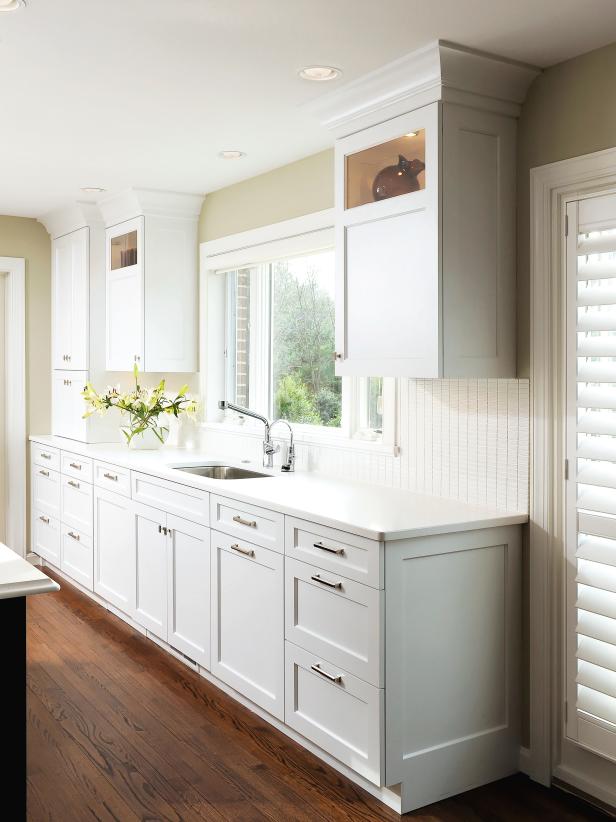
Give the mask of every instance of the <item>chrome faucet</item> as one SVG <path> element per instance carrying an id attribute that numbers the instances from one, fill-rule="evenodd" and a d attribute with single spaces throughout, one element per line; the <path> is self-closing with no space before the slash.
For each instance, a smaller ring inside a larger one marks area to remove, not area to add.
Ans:
<path id="1" fill-rule="evenodd" d="M 272 441 L 270 435 L 271 425 L 267 418 L 251 410 L 234 404 L 225 400 L 221 400 L 218 404 L 220 410 L 225 410 L 229 409 L 242 415 L 251 417 L 263 422 L 265 428 L 265 432 L 263 444 L 263 466 L 269 468 L 273 468 L 273 455 L 279 450 L 279 446 L 275 446 Z"/>
<path id="2" fill-rule="evenodd" d="M 289 422 L 283 418 L 279 418 L 272 423 L 270 427 L 270 431 L 279 423 L 283 423 L 288 427 L 290 435 L 290 441 L 287 454 L 287 462 L 281 465 L 281 471 L 286 472 L 293 472 L 295 469 L 295 456 L 294 437 L 293 430 Z M 278 446 L 276 450 L 279 450 Z"/>

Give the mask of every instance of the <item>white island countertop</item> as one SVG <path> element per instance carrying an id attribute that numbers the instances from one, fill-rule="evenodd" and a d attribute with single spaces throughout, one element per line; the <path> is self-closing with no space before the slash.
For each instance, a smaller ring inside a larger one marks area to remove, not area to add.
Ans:
<path id="1" fill-rule="evenodd" d="M 254 463 L 239 463 L 216 454 L 195 450 L 172 449 L 166 446 L 157 451 L 130 450 L 123 444 L 85 444 L 59 437 L 46 435 L 34 435 L 29 438 L 35 442 L 207 491 L 243 502 L 250 503 L 380 541 L 388 541 L 522 523 L 528 520 L 527 512 L 510 511 L 355 481 L 331 478 L 322 474 L 300 471 L 284 474 L 279 470 L 269 471 Z M 259 478 L 232 480 L 215 480 L 176 470 L 173 466 L 206 463 L 237 465 L 248 469 L 270 474 L 271 478 Z"/>
<path id="2" fill-rule="evenodd" d="M 0 599 L 14 598 L 56 591 L 60 590 L 60 586 L 53 580 L 47 576 L 4 544 L 0 543 Z"/>

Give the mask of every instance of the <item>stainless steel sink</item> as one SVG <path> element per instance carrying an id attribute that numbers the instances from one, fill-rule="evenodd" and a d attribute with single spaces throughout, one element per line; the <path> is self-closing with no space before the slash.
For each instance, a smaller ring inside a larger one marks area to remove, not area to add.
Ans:
<path id="1" fill-rule="evenodd" d="M 175 466 L 176 470 L 183 471 L 207 478 L 221 480 L 245 479 L 252 478 L 270 477 L 271 475 L 237 467 L 224 465 L 203 465 L 199 466 Z"/>

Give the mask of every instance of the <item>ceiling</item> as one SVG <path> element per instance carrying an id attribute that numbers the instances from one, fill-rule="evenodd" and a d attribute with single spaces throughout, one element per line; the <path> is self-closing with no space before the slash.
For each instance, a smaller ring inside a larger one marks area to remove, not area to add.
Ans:
<path id="1" fill-rule="evenodd" d="M 61 204 L 84 198 L 79 188 L 90 185 L 113 190 L 131 186 L 193 192 L 211 191 L 326 148 L 333 140 L 301 105 L 340 84 L 439 38 L 546 67 L 616 40 L 616 3 L 612 0 L 432 0 L 138 0 L 27 0 L 27 8 L 0 17 L 0 213 L 36 217 Z M 316 62 L 342 67 L 344 78 L 329 84 L 309 83 L 297 77 L 297 69 Z M 233 162 L 217 157 L 222 149 L 241 149 L 247 156 Z"/>

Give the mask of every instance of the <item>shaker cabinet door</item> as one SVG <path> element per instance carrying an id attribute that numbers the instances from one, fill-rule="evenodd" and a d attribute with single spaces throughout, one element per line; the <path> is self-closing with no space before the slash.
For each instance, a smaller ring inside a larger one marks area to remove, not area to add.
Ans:
<path id="1" fill-rule="evenodd" d="M 94 591 L 106 600 L 127 614 L 132 616 L 135 604 L 135 520 L 133 502 L 125 497 L 95 486 L 94 492 Z"/>
<path id="2" fill-rule="evenodd" d="M 166 515 L 153 508 L 136 503 L 135 508 L 136 582 L 135 593 L 135 606 L 134 619 L 162 640 L 167 640 L 167 554 Z"/>
<path id="3" fill-rule="evenodd" d="M 122 223 L 107 230 L 106 275 L 106 361 L 107 369 L 111 371 L 130 371 L 136 363 L 141 370 L 145 370 L 144 353 L 144 286 L 143 247 L 144 217 L 139 217 Z"/>
<path id="4" fill-rule="evenodd" d="M 73 370 L 86 370 L 88 366 L 89 300 L 89 229 L 85 227 L 52 241 L 52 360 L 54 369 Z"/>

